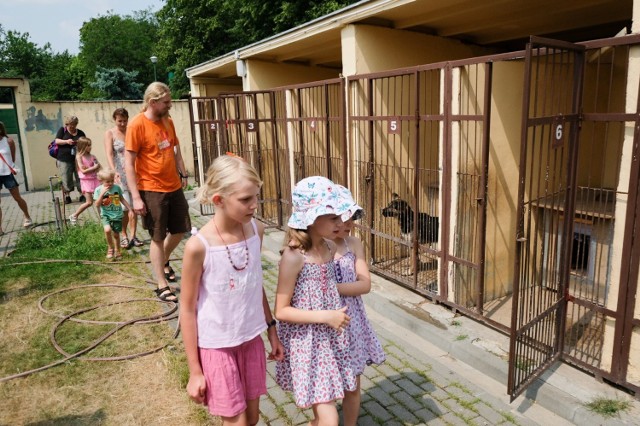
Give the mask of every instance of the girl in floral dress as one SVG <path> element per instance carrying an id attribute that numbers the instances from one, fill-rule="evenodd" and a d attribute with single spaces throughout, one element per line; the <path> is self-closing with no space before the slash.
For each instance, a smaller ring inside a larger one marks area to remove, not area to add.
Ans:
<path id="1" fill-rule="evenodd" d="M 315 176 L 301 180 L 295 187 L 293 193 L 293 212 L 288 222 L 289 229 L 280 264 L 275 306 L 275 317 L 279 320 L 278 335 L 285 349 L 285 358 L 276 364 L 276 382 L 285 390 L 292 391 L 296 405 L 301 408 L 312 407 L 314 415 L 311 425 L 338 425 L 339 420 L 335 400 L 344 397 L 346 391 L 356 391 L 356 376 L 351 363 L 348 335 L 345 331 L 350 319 L 338 292 L 333 258 L 335 246 L 326 240 L 334 239 L 341 226 L 339 203 L 335 184 L 326 178 Z"/>
<path id="2" fill-rule="evenodd" d="M 354 200 L 350 191 L 344 187 L 337 184 L 337 189 L 341 200 L 340 209 L 348 209 L 341 216 L 343 223 L 333 242 L 337 245 L 334 257 L 336 268 L 338 290 L 344 302 L 348 307 L 347 314 L 352 318 L 347 328 L 350 342 L 350 355 L 353 369 L 357 377 L 357 386 L 355 390 L 346 392 L 342 405 L 345 426 L 353 426 L 357 424 L 361 400 L 360 377 L 367 365 L 374 364 L 380 365 L 386 358 L 381 345 L 367 317 L 365 307 L 361 295 L 369 292 L 371 288 L 370 274 L 361 241 L 350 234 L 354 226 L 354 221 L 363 216 L 363 210 Z"/>

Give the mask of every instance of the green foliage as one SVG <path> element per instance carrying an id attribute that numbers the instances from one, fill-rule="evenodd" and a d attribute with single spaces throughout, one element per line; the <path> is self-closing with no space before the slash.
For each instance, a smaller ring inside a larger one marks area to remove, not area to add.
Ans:
<path id="1" fill-rule="evenodd" d="M 125 99 L 130 100 L 141 99 L 143 92 L 143 84 L 134 82 L 139 72 L 135 71 L 128 72 L 121 68 L 112 69 L 108 69 L 98 66 L 95 76 L 96 81 L 91 83 L 90 86 L 98 90 L 104 94 L 104 99 L 112 100 Z"/>
<path id="2" fill-rule="evenodd" d="M 46 44 L 44 48 L 40 48 L 35 44 L 29 40 L 29 34 L 12 31 L 5 32 L 1 25 L 0 27 L 0 75 L 8 77 L 16 77 L 20 76 L 29 78 L 43 74 L 46 68 L 47 62 L 51 56 L 50 45 Z"/>
<path id="3" fill-rule="evenodd" d="M 75 282 L 87 279 L 95 271 L 79 263 L 45 262 L 28 262 L 40 259 L 63 260 L 103 260 L 106 243 L 102 227 L 96 223 L 91 223 L 86 225 L 70 228 L 60 234 L 54 229 L 43 231 L 23 232 L 16 244 L 16 248 L 11 257 L 5 258 L 0 258 L 0 267 L 3 272 L 0 276 L 0 297 L 5 297 L 9 292 L 9 285 L 15 281 L 25 281 L 25 291 L 49 289 L 54 288 L 62 284 L 68 284 L 71 276 Z"/>
<path id="4" fill-rule="evenodd" d="M 123 16 L 115 15 L 111 12 L 104 16 L 99 16 L 84 23 L 80 30 L 80 53 L 79 57 L 86 72 L 93 77 L 100 67 L 108 69 L 122 69 L 129 73 L 136 72 L 137 83 L 145 85 L 153 81 L 153 67 L 149 58 L 152 56 L 157 38 L 158 27 L 154 16 L 149 11 L 141 11 L 132 16 Z M 159 63 L 161 74 L 165 68 Z"/>
<path id="5" fill-rule="evenodd" d="M 631 406 L 630 402 L 625 400 L 619 399 L 611 399 L 603 397 L 599 397 L 585 405 L 588 409 L 605 417 L 612 417 L 620 413 L 628 410 Z"/>
<path id="6" fill-rule="evenodd" d="M 144 87 L 154 79 L 154 67 L 150 60 L 151 55 L 157 56 L 156 72 L 159 80 L 170 83 L 174 97 L 178 98 L 188 94 L 189 84 L 185 73 L 186 69 L 308 22 L 356 2 L 357 0 L 166 0 L 164 6 L 155 15 L 149 10 L 138 11 L 131 15 L 120 16 L 111 11 L 85 22 L 80 31 L 80 53 L 77 57 L 66 52 L 58 54 L 52 52 L 49 44 L 39 47 L 29 40 L 29 34 L 12 31 L 5 32 L 0 24 L 0 76 L 29 78 L 32 96 L 34 101 L 116 99 L 120 93 L 130 99 L 137 90 L 125 90 L 122 81 L 127 80 Z M 120 68 L 124 73 L 112 72 Z M 106 73 L 100 69 L 113 70 Z M 107 81 L 110 76 L 116 80 Z"/>

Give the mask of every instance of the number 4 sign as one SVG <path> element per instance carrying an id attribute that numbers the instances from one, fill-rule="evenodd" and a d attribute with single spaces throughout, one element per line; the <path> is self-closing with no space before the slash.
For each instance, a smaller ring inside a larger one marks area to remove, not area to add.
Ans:
<path id="1" fill-rule="evenodd" d="M 394 118 L 388 121 L 388 133 L 393 134 L 400 134 L 400 121 L 398 118 Z"/>

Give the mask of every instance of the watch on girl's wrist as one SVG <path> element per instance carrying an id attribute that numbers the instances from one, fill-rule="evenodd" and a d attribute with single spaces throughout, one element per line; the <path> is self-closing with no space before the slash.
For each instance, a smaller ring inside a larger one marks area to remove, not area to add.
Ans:
<path id="1" fill-rule="evenodd" d="M 271 327 L 276 325 L 277 323 L 276 319 L 273 319 L 269 322 L 267 322 L 267 329 L 271 328 Z"/>

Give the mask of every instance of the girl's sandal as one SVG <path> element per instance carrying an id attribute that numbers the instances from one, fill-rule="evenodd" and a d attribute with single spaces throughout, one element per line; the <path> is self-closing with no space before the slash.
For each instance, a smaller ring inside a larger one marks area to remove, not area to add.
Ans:
<path id="1" fill-rule="evenodd" d="M 111 248 L 107 250 L 106 259 L 108 259 L 110 260 L 114 258 L 114 249 L 111 249 Z"/>
<path id="2" fill-rule="evenodd" d="M 165 272 L 164 272 L 166 280 L 170 282 L 174 282 L 176 281 L 176 277 L 175 272 L 167 261 L 164 266 L 165 268 Z"/>
<path id="3" fill-rule="evenodd" d="M 136 247 L 141 247 L 145 244 L 136 237 L 133 237 L 130 241 L 130 248 L 131 246 Z"/>
<path id="4" fill-rule="evenodd" d="M 130 244 L 130 242 L 128 238 L 127 237 L 123 237 L 120 241 L 120 247 L 126 249 L 128 249 Z"/>

